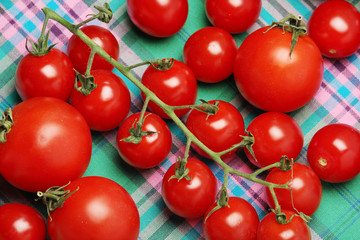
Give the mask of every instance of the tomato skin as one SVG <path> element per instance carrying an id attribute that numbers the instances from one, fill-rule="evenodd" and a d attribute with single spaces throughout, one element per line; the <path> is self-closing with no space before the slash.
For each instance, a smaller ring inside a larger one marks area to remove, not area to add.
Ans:
<path id="1" fill-rule="evenodd" d="M 90 73 L 95 79 L 94 81 L 97 86 L 89 95 L 85 96 L 74 88 L 71 98 L 71 104 L 82 114 L 92 130 L 99 131 L 108 131 L 118 127 L 128 114 L 131 106 L 131 99 L 129 90 L 123 80 L 111 71 L 105 70 L 95 70 Z"/>
<path id="2" fill-rule="evenodd" d="M 16 203 L 8 203 L 0 206 L 0 240 L 45 240 L 46 236 L 46 228 L 45 223 L 41 215 L 33 208 L 24 204 Z"/>
<path id="3" fill-rule="evenodd" d="M 148 67 L 144 73 L 141 80 L 144 85 L 152 91 L 163 101 L 168 104 L 172 106 L 191 105 L 195 104 L 197 96 L 197 82 L 195 77 L 190 68 L 186 65 L 178 60 L 174 60 L 174 64 L 170 69 L 166 70 L 158 70 L 151 66 Z M 161 108 L 154 103 L 155 102 L 150 101 L 148 106 L 149 110 L 163 118 L 170 118 Z M 190 109 L 179 109 L 175 110 L 175 114 L 180 117 L 186 114 Z M 141 96 L 145 102 L 146 96 L 142 91 Z"/>
<path id="4" fill-rule="evenodd" d="M 252 205 L 244 199 L 237 197 L 230 197 L 228 201 L 229 207 L 224 207 L 220 209 L 213 212 L 207 219 L 203 224 L 205 239 L 210 240 L 219 240 L 223 239 L 232 240 L 242 239 L 251 240 L 256 240 L 256 233 L 259 222 L 259 218 L 256 211 Z M 210 211 L 216 206 L 215 202 L 208 210 L 205 215 L 206 217 Z"/>
<path id="5" fill-rule="evenodd" d="M 88 37 L 96 43 L 104 50 L 116 61 L 119 57 L 119 45 L 117 40 L 111 31 L 102 27 L 94 25 L 89 25 L 80 28 Z M 75 35 L 73 35 L 69 40 L 67 48 L 67 53 L 69 57 L 75 68 L 79 73 L 84 74 L 86 70 L 88 61 L 91 51 L 90 47 L 87 46 L 80 38 Z M 111 71 L 115 67 L 112 65 L 99 55 L 95 54 L 92 65 L 91 70 L 103 69 Z"/>
<path id="6" fill-rule="evenodd" d="M 51 240 L 70 240 L 87 239 L 100 240 L 107 239 L 111 240 L 134 239 L 138 238 L 140 226 L 140 219 L 138 211 L 134 201 L 126 190 L 122 186 L 111 180 L 103 177 L 93 176 L 88 176 L 76 180 L 70 183 L 65 189 L 72 192 L 79 188 L 76 192 L 66 199 L 62 207 L 58 208 L 51 213 L 52 220 L 48 219 L 48 232 Z"/>
<path id="7" fill-rule="evenodd" d="M 300 108 L 310 101 L 319 89 L 322 80 L 323 72 L 323 60 L 320 51 L 308 35 L 299 38 L 290 58 L 289 56 L 291 40 L 291 34 L 279 28 L 274 28 L 264 33 L 269 27 L 263 27 L 250 34 L 239 47 L 234 64 L 234 74 L 236 85 L 240 93 L 249 103 L 258 108 L 267 111 L 290 112 Z"/>
<path id="8" fill-rule="evenodd" d="M 173 35 L 177 33 L 182 28 L 185 23 L 187 19 L 188 13 L 188 4 L 187 0 L 171 0 L 167 1 L 149 0 L 127 0 L 127 9 L 129 16 L 131 20 L 139 29 L 148 34 L 155 37 L 168 37 Z"/>
<path id="9" fill-rule="evenodd" d="M 226 79 L 233 73 L 233 65 L 237 49 L 237 45 L 233 37 L 223 29 L 215 27 L 206 27 L 197 31 L 190 36 L 184 45 L 183 54 L 184 63 L 188 65 L 195 75 L 197 80 L 208 83 L 215 83 Z"/>
<path id="10" fill-rule="evenodd" d="M 188 175 L 191 179 L 190 181 L 184 178 L 180 180 L 176 178 L 169 180 L 171 176 L 175 175 L 175 164 L 179 164 L 177 163 L 173 164 L 167 171 L 163 178 L 161 192 L 163 199 L 169 209 L 178 216 L 185 218 L 197 218 L 203 216 L 209 207 L 215 202 L 217 191 L 217 183 L 214 175 L 208 166 L 199 160 L 195 159 L 188 159 L 186 166 L 190 171 Z"/>
<path id="11" fill-rule="evenodd" d="M 24 100 L 35 97 L 55 97 L 67 101 L 70 97 L 75 81 L 75 74 L 72 63 L 65 53 L 57 49 L 54 48 L 47 54 L 43 56 L 34 56 L 30 53 L 24 56 L 19 63 L 15 75 L 15 87 L 22 100 Z"/>
<path id="12" fill-rule="evenodd" d="M 328 182 L 338 183 L 348 181 L 357 176 L 360 172 L 360 132 L 355 128 L 346 124 L 337 123 L 335 124 L 331 124 L 324 127 L 317 131 L 311 140 L 308 147 L 307 154 L 308 162 L 311 167 L 319 177 L 321 179 Z"/>
<path id="13" fill-rule="evenodd" d="M 331 0 L 323 3 L 314 10 L 308 22 L 308 33 L 317 45 L 324 56 L 331 58 L 345 58 L 355 53 L 360 47 L 360 12 L 349 2 L 342 0 Z"/>
<path id="14" fill-rule="evenodd" d="M 71 180 L 81 177 L 87 168 L 91 157 L 92 149 L 92 141 L 90 131 L 86 122 L 79 112 L 69 104 L 61 100 L 54 98 L 39 97 L 29 99 L 15 106 L 12 111 L 14 123 L 11 130 L 6 136 L 7 142 L 0 144 L 0 171 L 2 175 L 9 183 L 22 190 L 33 192 L 39 191 L 43 191 L 52 186 L 64 185 Z"/>

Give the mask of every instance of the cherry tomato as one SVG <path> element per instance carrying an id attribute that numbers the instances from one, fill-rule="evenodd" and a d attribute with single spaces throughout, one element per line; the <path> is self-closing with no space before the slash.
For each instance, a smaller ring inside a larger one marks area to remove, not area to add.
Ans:
<path id="1" fill-rule="evenodd" d="M 237 49 L 237 45 L 233 37 L 223 29 L 215 27 L 206 27 L 197 31 L 190 36 L 186 42 L 183 51 L 183 55 L 184 63 L 188 65 L 195 75 L 196 78 L 200 81 L 210 83 L 215 83 L 226 79 L 233 73 L 233 65 Z"/>
<path id="2" fill-rule="evenodd" d="M 298 163 L 294 163 L 293 168 L 293 180 L 288 186 L 292 188 L 294 206 L 298 211 L 310 216 L 316 211 L 320 204 L 322 195 L 322 186 L 319 178 L 311 168 L 304 164 Z M 291 170 L 285 171 L 276 168 L 271 170 L 267 177 L 266 176 L 266 181 L 277 184 L 285 184 L 291 180 L 292 172 Z M 275 192 L 280 205 L 282 209 L 294 210 L 291 201 L 291 194 L 290 190 L 286 189 L 274 188 Z M 274 208 L 274 202 L 269 189 L 267 187 L 266 192 L 267 202 L 271 208 Z"/>
<path id="3" fill-rule="evenodd" d="M 95 70 L 90 73 L 95 79 L 94 81 L 97 86 L 90 94 L 85 96 L 74 88 L 71 98 L 71 103 L 84 117 L 92 130 L 99 131 L 106 131 L 111 130 L 119 126 L 124 119 L 125 119 L 129 112 L 131 104 L 131 100 L 130 93 L 126 85 L 121 78 L 112 72 L 107 70 Z"/>
<path id="4" fill-rule="evenodd" d="M 55 98 L 38 97 L 29 99 L 19 104 L 13 108 L 13 125 L 10 132 L 6 136 L 6 142 L 0 144 L 0 172 L 5 179 L 11 184 L 20 189 L 32 192 L 43 191 L 52 186 L 57 185 L 63 185 L 74 179 L 81 177 L 87 168 L 91 157 L 92 149 L 92 142 L 90 130 L 85 120 L 77 110 L 66 102 Z"/>
<path id="5" fill-rule="evenodd" d="M 64 190 L 77 191 L 65 200 L 63 206 L 50 213 L 52 220 L 48 219 L 48 232 L 51 240 L 74 240 L 83 239 L 102 240 L 106 239 L 108 240 L 137 239 L 140 227 L 140 220 L 138 211 L 134 201 L 126 190 L 121 186 L 112 180 L 102 177 L 94 176 L 90 176 L 77 179 L 69 184 Z"/>
<path id="6" fill-rule="evenodd" d="M 267 111 L 289 112 L 297 109 L 303 106 L 311 100 L 319 89 L 323 74 L 323 62 L 321 54 L 314 42 L 306 35 L 299 38 L 290 57 L 290 47 L 292 35 L 288 32 L 284 31 L 280 28 L 274 28 L 265 33 L 268 27 L 263 27 L 250 34 L 241 45 L 237 53 L 234 65 L 234 75 L 236 84 L 242 96 L 251 104 L 260 109 Z"/>
<path id="7" fill-rule="evenodd" d="M 277 112 L 268 112 L 260 115 L 253 120 L 249 125 L 247 129 L 254 137 L 255 141 L 252 147 L 256 158 L 255 160 L 246 147 L 245 149 L 245 153 L 249 160 L 255 165 L 260 168 L 280 161 L 281 157 L 284 155 L 295 160 L 302 150 L 303 144 L 303 134 L 301 129 L 297 122 L 289 116 L 283 113 Z"/>
<path id="8" fill-rule="evenodd" d="M 208 166 L 199 160 L 195 159 L 188 159 L 186 166 L 189 170 L 189 174 L 190 180 L 183 178 L 180 180 L 176 178 L 169 179 L 175 174 L 175 163 L 168 169 L 163 179 L 161 193 L 164 201 L 169 209 L 178 216 L 185 218 L 197 218 L 203 216 L 209 207 L 215 202 L 217 191 L 217 183 L 214 175 Z"/>
<path id="9" fill-rule="evenodd" d="M 129 130 L 131 127 L 136 125 L 140 117 L 140 113 L 135 113 L 126 119 L 119 128 L 117 135 L 117 144 L 120 155 L 125 162 L 137 168 L 151 168 L 158 165 L 167 157 L 170 152 L 172 144 L 172 138 L 171 133 L 165 121 L 155 114 L 149 113 L 145 113 L 144 123 L 142 127 L 142 131 L 150 131 L 155 133 L 142 137 L 141 142 L 137 144 L 123 141 L 122 140 L 130 136 Z"/>
<path id="10" fill-rule="evenodd" d="M 148 34 L 155 37 L 167 37 L 171 36 L 175 34 L 182 28 L 186 21 L 188 13 L 188 4 L 187 0 L 127 0 L 127 9 L 129 16 L 131 20 L 139 29 Z"/>
<path id="11" fill-rule="evenodd" d="M 118 42 L 112 32 L 102 27 L 94 25 L 89 25 L 80 28 L 87 36 L 97 44 L 110 55 L 113 59 L 117 60 L 119 56 L 119 46 Z M 87 68 L 88 60 L 90 55 L 91 49 L 80 38 L 73 34 L 68 43 L 67 49 L 67 53 L 76 70 L 82 74 L 84 74 Z M 114 69 L 114 66 L 112 65 L 99 55 L 95 54 L 92 65 L 91 69 L 94 70 L 101 69 L 105 69 L 110 71 Z"/>
<path id="12" fill-rule="evenodd" d="M 45 223 L 41 215 L 33 208 L 29 206 L 23 204 L 17 203 L 8 203 L 0 206 L 0 240 L 45 240 L 46 236 L 46 228 Z"/>
<path id="13" fill-rule="evenodd" d="M 240 136 L 244 134 L 245 127 L 243 118 L 240 112 L 231 104 L 220 100 L 213 100 L 208 103 L 213 104 L 217 101 L 219 102 L 218 110 L 215 115 L 208 115 L 208 114 L 195 109 L 190 112 L 186 121 L 186 125 L 189 130 L 203 143 L 210 149 L 215 152 L 220 152 L 226 150 L 235 144 L 240 143 L 244 139 Z M 192 146 L 196 152 L 205 157 L 209 157 L 207 153 L 206 153 L 196 145 L 192 143 Z M 236 149 L 223 155 L 224 158 L 230 156 L 236 152 Z"/>
<path id="14" fill-rule="evenodd" d="M 17 68 L 15 76 L 15 87 L 22 100 L 25 100 L 34 97 L 55 97 L 67 101 L 70 97 L 75 81 L 75 74 L 72 63 L 65 53 L 57 49 L 54 48 L 47 54 L 43 56 L 35 56 L 29 53 L 21 59 Z"/>
<path id="15" fill-rule="evenodd" d="M 228 201 L 229 207 L 224 207 L 220 209 L 213 212 L 207 219 L 203 224 L 204 233 L 206 240 L 219 240 L 223 239 L 232 240 L 244 239 L 249 240 L 256 240 L 256 233 L 259 222 L 259 218 L 256 211 L 252 205 L 244 199 L 237 197 L 230 197 Z M 205 215 L 206 217 L 212 209 L 216 206 L 215 202 L 208 210 Z"/>
<path id="16" fill-rule="evenodd" d="M 234 34 L 243 32 L 252 26 L 257 20 L 260 14 L 262 4 L 261 0 L 244 1 L 240 0 L 235 1 L 233 0 L 205 0 L 205 6 L 206 14 L 211 24 L 215 26 L 223 29 L 229 32 Z"/>
<path id="17" fill-rule="evenodd" d="M 360 48 L 360 12 L 352 4 L 344 0 L 332 0 L 324 2 L 318 7 L 314 11 L 311 16 L 308 23 L 308 33 L 317 45 L 324 56 L 331 58 L 342 58 L 350 56 Z"/>
<path id="18" fill-rule="evenodd" d="M 328 182 L 344 182 L 352 179 L 360 173 L 360 131 L 351 126 L 346 124 L 337 123 L 335 124 L 331 124 L 324 127 L 317 131 L 311 140 L 308 147 L 307 154 L 308 161 L 311 167 L 319 177 L 321 179 Z"/>

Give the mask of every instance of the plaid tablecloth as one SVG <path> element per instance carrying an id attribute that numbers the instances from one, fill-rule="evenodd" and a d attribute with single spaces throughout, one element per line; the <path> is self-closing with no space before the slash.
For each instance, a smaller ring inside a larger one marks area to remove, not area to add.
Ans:
<path id="1" fill-rule="evenodd" d="M 186 220 L 176 216 L 167 209 L 161 197 L 160 188 L 163 175 L 176 158 L 184 153 L 186 140 L 185 136 L 172 122 L 168 121 L 173 137 L 173 145 L 170 155 L 160 166 L 147 170 L 138 170 L 127 165 L 122 161 L 117 151 L 115 142 L 116 130 L 104 133 L 92 132 L 93 148 L 91 163 L 85 174 L 103 176 L 118 182 L 130 193 L 138 208 L 141 218 L 141 222 L 139 239 L 203 239 L 201 219 L 193 220 Z M 37 39 L 40 33 L 44 16 L 40 8 L 46 6 L 54 10 L 69 21 L 79 22 L 93 11 L 93 4 L 102 5 L 104 1 L 88 0 L 84 1 L 76 0 L 0 0 L 0 110 L 19 104 L 20 99 L 14 88 L 14 76 L 17 65 L 26 52 L 25 47 L 25 37 Z M 300 124 L 305 140 L 303 150 L 296 161 L 306 163 L 306 150 L 310 140 L 316 131 L 327 124 L 339 122 L 350 124 L 360 130 L 360 50 L 357 53 L 347 58 L 339 60 L 324 59 L 325 72 L 320 89 L 312 101 L 302 108 L 289 114 Z M 108 25 L 119 41 L 121 52 L 119 62 L 128 65 L 151 59 L 172 57 L 182 61 L 182 48 L 189 36 L 197 30 L 210 24 L 207 20 L 204 9 L 204 0 L 189 0 L 189 13 L 187 21 L 182 30 L 170 38 L 161 39 L 150 37 L 139 30 L 130 22 L 127 12 L 125 0 L 112 0 L 110 5 L 114 13 L 113 19 Z M 323 195 L 321 205 L 309 223 L 313 239 L 360 239 L 360 175 L 351 181 L 341 184 L 323 183 Z M 303 16 L 306 23 L 314 9 L 324 1 L 317 0 L 264 0 L 259 20 L 245 33 L 233 35 L 239 45 L 252 31 L 281 19 L 289 13 Z M 199 83 L 198 97 L 206 100 L 219 99 L 229 101 L 240 110 L 245 120 L 246 126 L 261 112 L 250 105 L 240 96 L 232 78 L 217 84 L 207 84 Z M 267 212 L 268 207 L 265 201 L 265 190 L 263 186 L 232 176 L 229 181 L 230 195 L 236 195 L 249 201 L 255 208 L 261 220 Z M 22 192 L 9 185 L 5 180 L 0 177 L 0 204 L 11 202 L 25 203 L 34 207 L 45 216 L 45 210 L 42 204 L 33 200 L 37 197 L 32 193 Z M 56 47 L 66 52 L 66 45 L 71 33 L 59 24 L 50 21 L 51 30 L 50 41 L 58 43 Z M 250 174 L 254 169 L 241 150 L 229 163 L 234 168 Z M 131 112 L 139 112 L 142 106 L 139 90 L 125 78 L 131 91 L 132 103 Z M 223 177 L 223 171 L 210 160 L 203 159 L 219 179 L 219 187 Z M 136 68 L 134 72 L 139 79 L 145 68 Z M 352 0 L 351 3 L 360 9 L 360 0 Z M 93 24 L 105 25 L 94 20 Z"/>

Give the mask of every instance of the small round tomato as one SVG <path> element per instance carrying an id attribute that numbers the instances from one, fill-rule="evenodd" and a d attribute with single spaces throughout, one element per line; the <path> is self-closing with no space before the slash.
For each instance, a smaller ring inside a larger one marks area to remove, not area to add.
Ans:
<path id="1" fill-rule="evenodd" d="M 127 11 L 131 20 L 139 29 L 148 34 L 155 37 L 168 37 L 173 35 L 181 29 L 185 23 L 188 15 L 188 0 L 168 0 L 164 1 L 154 0 L 127 0 Z"/>
<path id="2" fill-rule="evenodd" d="M 337 123 L 335 124 L 331 124 L 324 127 L 317 131 L 311 140 L 308 147 L 307 154 L 308 161 L 311 167 L 319 177 L 321 179 L 328 182 L 344 182 L 352 179 L 360 173 L 360 131 L 351 126 L 346 124 Z"/>
<path id="3" fill-rule="evenodd" d="M 234 34 L 243 32 L 252 26 L 257 20 L 260 14 L 262 4 L 261 0 L 242 1 L 240 0 L 236 1 L 232 0 L 205 0 L 205 6 L 206 14 L 211 24 L 215 26 L 223 29 L 229 32 Z"/>
<path id="4" fill-rule="evenodd" d="M 111 130 L 119 126 L 124 119 L 125 119 L 129 112 L 131 104 L 131 99 L 129 90 L 123 80 L 111 71 L 105 70 L 95 70 L 90 73 L 94 77 L 94 81 L 97 86 L 90 94 L 85 96 L 74 88 L 71 98 L 71 104 L 82 114 L 92 130 L 99 131 L 106 131 Z"/>
<path id="5" fill-rule="evenodd" d="M 117 60 L 119 56 L 119 46 L 118 42 L 112 32 L 102 27 L 94 25 L 90 25 L 79 28 L 85 34 L 93 41 L 97 44 L 111 56 L 115 60 Z M 73 35 L 70 39 L 68 43 L 67 49 L 67 53 L 76 70 L 82 74 L 84 74 L 87 68 L 88 61 L 91 51 L 90 47 L 86 44 L 77 36 Z M 91 69 L 94 70 L 101 69 L 105 69 L 111 71 L 115 67 L 99 55 L 95 54 L 92 65 Z"/>
<path id="6" fill-rule="evenodd" d="M 213 212 L 206 220 L 206 222 L 204 217 L 203 227 L 206 240 L 222 240 L 220 239 L 233 240 L 243 239 L 250 240 L 256 240 L 256 233 L 259 222 L 259 218 L 256 211 L 252 205 L 244 199 L 237 197 L 230 197 L 228 201 L 229 207 L 224 207 Z M 218 205 L 215 202 L 208 210 L 205 215 L 206 217 L 212 209 Z"/>
<path id="7" fill-rule="evenodd" d="M 317 45 L 324 56 L 331 58 L 342 58 L 350 56 L 360 48 L 360 13 L 358 9 L 350 3 L 344 0 L 332 0 L 323 2 L 320 6 L 315 9 L 308 22 L 308 33 Z"/>
<path id="8" fill-rule="evenodd" d="M 29 206 L 23 204 L 17 203 L 8 203 L 0 206 L 0 239 L 5 240 L 46 240 L 46 228 L 45 223 L 41 215 L 33 208 Z"/>
<path id="9" fill-rule="evenodd" d="M 197 94 L 197 82 L 195 77 L 190 68 L 186 65 L 178 60 L 174 60 L 173 66 L 167 70 L 158 70 L 151 66 L 148 67 L 144 73 L 141 80 L 144 85 L 156 94 L 158 98 L 165 102 L 167 104 L 173 106 L 188 105 L 192 105 L 196 102 Z M 170 118 L 161 108 L 154 103 L 155 102 L 150 101 L 148 106 L 149 110 L 163 118 Z M 180 117 L 186 114 L 190 109 L 179 109 L 175 110 L 175 114 Z M 145 102 L 146 96 L 142 91 L 141 96 Z"/>
<path id="10" fill-rule="evenodd" d="M 41 56 L 35 56 L 29 53 L 22 58 L 19 63 L 15 75 L 15 87 L 22 100 L 25 100 L 34 97 L 55 97 L 67 101 L 70 97 L 75 81 L 75 74 L 72 63 L 65 53 L 53 47 L 48 54 Z"/>
<path id="11" fill-rule="evenodd" d="M 185 218 L 197 218 L 203 216 L 209 207 L 215 202 L 217 191 L 217 183 L 214 175 L 208 166 L 199 160 L 195 159 L 188 159 L 186 166 L 189 170 L 188 176 L 190 177 L 190 181 L 185 178 L 179 179 L 175 178 L 169 179 L 175 175 L 175 165 L 179 164 L 178 162 L 172 165 L 167 171 L 163 178 L 161 192 L 163 199 L 169 209 L 178 216 Z"/>
<path id="12" fill-rule="evenodd" d="M 206 27 L 197 31 L 190 36 L 186 42 L 183 51 L 183 55 L 184 63 L 188 65 L 195 75 L 196 78 L 200 81 L 210 83 L 214 83 L 222 81 L 229 77 L 233 71 L 233 63 L 236 55 L 237 45 L 233 37 L 223 29 L 215 27 Z"/>

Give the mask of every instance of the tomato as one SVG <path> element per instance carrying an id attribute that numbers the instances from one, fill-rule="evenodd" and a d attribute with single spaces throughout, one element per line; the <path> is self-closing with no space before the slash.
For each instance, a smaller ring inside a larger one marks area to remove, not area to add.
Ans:
<path id="1" fill-rule="evenodd" d="M 324 56 L 331 58 L 342 58 L 347 57 L 355 53 L 360 47 L 360 14 L 358 9 L 350 3 L 344 0 L 332 0 L 324 2 L 314 10 L 308 22 L 308 33 L 317 45 Z"/>
<path id="2" fill-rule="evenodd" d="M 170 179 L 175 173 L 175 165 L 179 163 L 173 164 L 167 171 L 163 178 L 161 192 L 163 199 L 169 209 L 178 216 L 185 218 L 197 218 L 203 216 L 209 207 L 215 202 L 217 191 L 217 183 L 214 175 L 208 166 L 199 160 L 195 159 L 188 159 L 186 166 L 189 170 L 189 176 L 191 180 L 188 180 L 184 178 L 180 179 L 174 178 Z"/>
<path id="3" fill-rule="evenodd" d="M 126 190 L 117 183 L 107 178 L 95 176 L 90 176 L 77 179 L 69 184 L 64 190 L 77 191 L 65 200 L 63 206 L 50 213 L 52 220 L 48 219 L 48 232 L 51 240 L 74 240 L 83 239 L 102 240 L 106 239 L 108 240 L 137 239 L 140 227 L 140 219 L 138 211 L 134 201 Z"/>
<path id="4" fill-rule="evenodd" d="M 0 144 L 0 173 L 9 183 L 22 190 L 33 192 L 39 191 L 43 191 L 52 186 L 57 185 L 63 185 L 74 179 L 81 177 L 87 168 L 91 157 L 92 149 L 92 142 L 90 130 L 85 120 L 75 108 L 61 100 L 54 98 L 39 97 L 29 99 L 19 104 L 13 108 L 13 125 L 10 132 L 6 136 L 7 141 Z"/>
<path id="5" fill-rule="evenodd" d="M 307 154 L 308 162 L 311 167 L 319 177 L 321 179 L 328 182 L 332 182 L 336 183 L 340 182 L 344 182 L 352 179 L 360 173 L 360 132 L 355 128 L 346 124 L 337 123 L 335 124 L 331 124 L 324 127 L 317 131 L 311 140 L 308 147 Z"/>
<path id="6" fill-rule="evenodd" d="M 89 25 L 80 28 L 89 38 L 97 44 L 111 56 L 115 60 L 117 60 L 119 56 L 119 45 L 117 40 L 111 31 L 102 27 L 94 25 Z M 91 50 L 80 38 L 75 35 L 73 35 L 69 40 L 67 48 L 67 53 L 76 70 L 82 74 L 84 74 L 86 70 Z M 112 65 L 106 60 L 99 55 L 95 54 L 92 65 L 91 69 L 94 70 L 101 69 L 105 69 L 110 71 L 114 69 L 114 66 Z"/>
<path id="7" fill-rule="evenodd" d="M 170 152 L 172 144 L 172 138 L 170 130 L 167 125 L 166 122 L 156 115 L 151 113 L 145 113 L 144 123 L 142 127 L 142 131 L 150 131 L 155 133 L 142 137 L 140 143 L 136 144 L 123 141 L 122 140 L 130 136 L 129 129 L 137 124 L 141 113 L 134 113 L 123 122 L 118 131 L 116 140 L 120 155 L 125 162 L 137 168 L 151 168 L 158 165 L 167 157 Z"/>
<path id="8" fill-rule="evenodd" d="M 302 107 L 312 99 L 318 90 L 320 86 L 323 74 L 323 62 L 321 54 L 314 42 L 306 35 L 299 38 L 290 57 L 290 47 L 292 35 L 288 32 L 276 27 L 265 33 L 268 27 L 263 27 L 250 34 L 239 47 L 234 64 L 234 74 L 236 85 L 243 97 L 251 104 L 260 109 L 267 111 L 290 112 Z"/>
<path id="9" fill-rule="evenodd" d="M 243 32 L 252 26 L 257 20 L 260 14 L 262 4 L 261 0 L 244 1 L 238 0 L 237 1 L 231 0 L 205 0 L 205 8 L 207 17 L 211 24 L 215 26 L 223 29 L 229 32 L 234 34 Z"/>
<path id="10" fill-rule="evenodd" d="M 322 195 L 322 186 L 320 180 L 313 170 L 305 164 L 299 163 L 294 163 L 293 168 L 293 180 L 288 186 L 292 188 L 293 196 L 294 206 L 298 211 L 310 216 L 316 211 L 320 204 Z M 291 180 L 292 172 L 291 170 L 285 171 L 276 168 L 271 170 L 267 176 L 266 181 L 277 184 L 285 184 Z M 291 194 L 290 190 L 286 189 L 274 188 L 277 198 L 282 209 L 294 210 L 291 201 Z M 274 203 L 269 189 L 267 187 L 266 192 L 267 202 L 271 208 L 274 208 Z"/>
<path id="11" fill-rule="evenodd" d="M 275 213 L 271 212 L 269 213 L 263 218 L 258 226 L 257 235 L 257 240 L 311 240 L 311 233 L 307 225 L 302 218 L 296 215 L 295 212 L 288 210 L 281 210 L 286 216 L 286 220 L 289 220 L 291 216 L 294 216 L 290 222 L 285 224 L 281 224 L 277 222 Z"/>
<path id="12" fill-rule="evenodd" d="M 119 126 L 124 119 L 125 119 L 129 112 L 131 104 L 131 99 L 129 90 L 123 80 L 111 71 L 105 70 L 95 70 L 90 73 L 94 77 L 94 81 L 97 86 L 90 94 L 85 96 L 74 88 L 71 98 L 71 103 L 84 117 L 92 130 L 99 131 L 106 131 L 111 130 Z"/>
<path id="13" fill-rule="evenodd" d="M 139 29 L 148 34 L 155 37 L 168 37 L 173 35 L 177 33 L 182 28 L 186 21 L 188 14 L 188 4 L 187 0 L 131 0 L 127 0 L 127 11 L 129 16 L 131 20 Z"/>
<path id="14" fill-rule="evenodd" d="M 303 134 L 301 129 L 297 122 L 289 116 L 283 113 L 277 112 L 268 112 L 260 115 L 251 121 L 247 129 L 254 137 L 254 143 L 252 146 L 256 159 L 255 160 L 246 147 L 245 149 L 245 153 L 249 160 L 255 165 L 260 168 L 280 161 L 281 157 L 285 155 L 289 158 L 293 158 L 295 160 L 302 150 L 303 144 Z"/>
<path id="15" fill-rule="evenodd" d="M 220 152 L 226 150 L 235 144 L 240 143 L 244 139 L 240 136 L 244 134 L 245 127 L 243 118 L 240 112 L 230 103 L 221 100 L 213 100 L 208 103 L 213 104 L 217 101 L 219 102 L 218 110 L 215 115 L 210 115 L 195 109 L 190 112 L 186 121 L 186 126 L 198 139 L 210 149 L 215 152 Z M 205 157 L 210 157 L 206 153 L 195 144 L 191 144 L 196 152 Z M 224 158 L 233 155 L 236 151 L 236 149 L 223 155 Z"/>
<path id="16" fill-rule="evenodd" d="M 200 81 L 210 83 L 215 83 L 226 79 L 233 73 L 233 63 L 236 55 L 237 45 L 233 37 L 223 29 L 215 27 L 205 27 L 192 34 L 187 40 L 184 46 L 183 55 L 184 63 L 188 65 L 195 75 L 196 78 Z"/>
<path id="17" fill-rule="evenodd" d="M 207 219 L 203 224 L 205 239 L 210 240 L 219 240 L 223 239 L 232 240 L 244 239 L 249 240 L 256 240 L 256 233 L 259 222 L 259 218 L 256 211 L 252 205 L 244 199 L 237 197 L 230 197 L 228 201 L 229 207 L 224 207 L 220 209 L 213 212 Z M 212 209 L 216 206 L 215 202 L 208 210 L 205 215 L 206 217 Z"/>
<path id="18" fill-rule="evenodd" d="M 41 215 L 33 208 L 24 204 L 16 203 L 8 203 L 0 206 L 0 240 L 45 240 L 46 236 L 46 228 L 45 223 Z"/>
<path id="19" fill-rule="evenodd" d="M 141 80 L 144 85 L 156 94 L 159 99 L 172 106 L 189 105 L 195 104 L 197 96 L 197 82 L 195 77 L 190 68 L 186 65 L 178 60 L 174 60 L 174 64 L 170 69 L 166 70 L 158 70 L 151 66 L 148 67 L 144 73 Z M 161 108 L 154 103 L 155 102 L 150 101 L 148 106 L 149 110 L 153 112 L 163 118 L 170 118 Z M 179 109 L 175 110 L 175 114 L 180 117 L 186 114 L 190 109 Z M 140 97 L 145 101 L 146 97 L 143 92 Z"/>
<path id="20" fill-rule="evenodd" d="M 53 47 L 50 52 L 43 56 L 35 56 L 31 54 L 25 55 L 20 61 L 16 70 L 15 77 L 15 87 L 22 100 L 25 100 L 34 97 L 55 97 L 67 101 L 70 97 L 73 87 L 74 89 L 75 74 L 72 63 L 65 53 Z"/>

